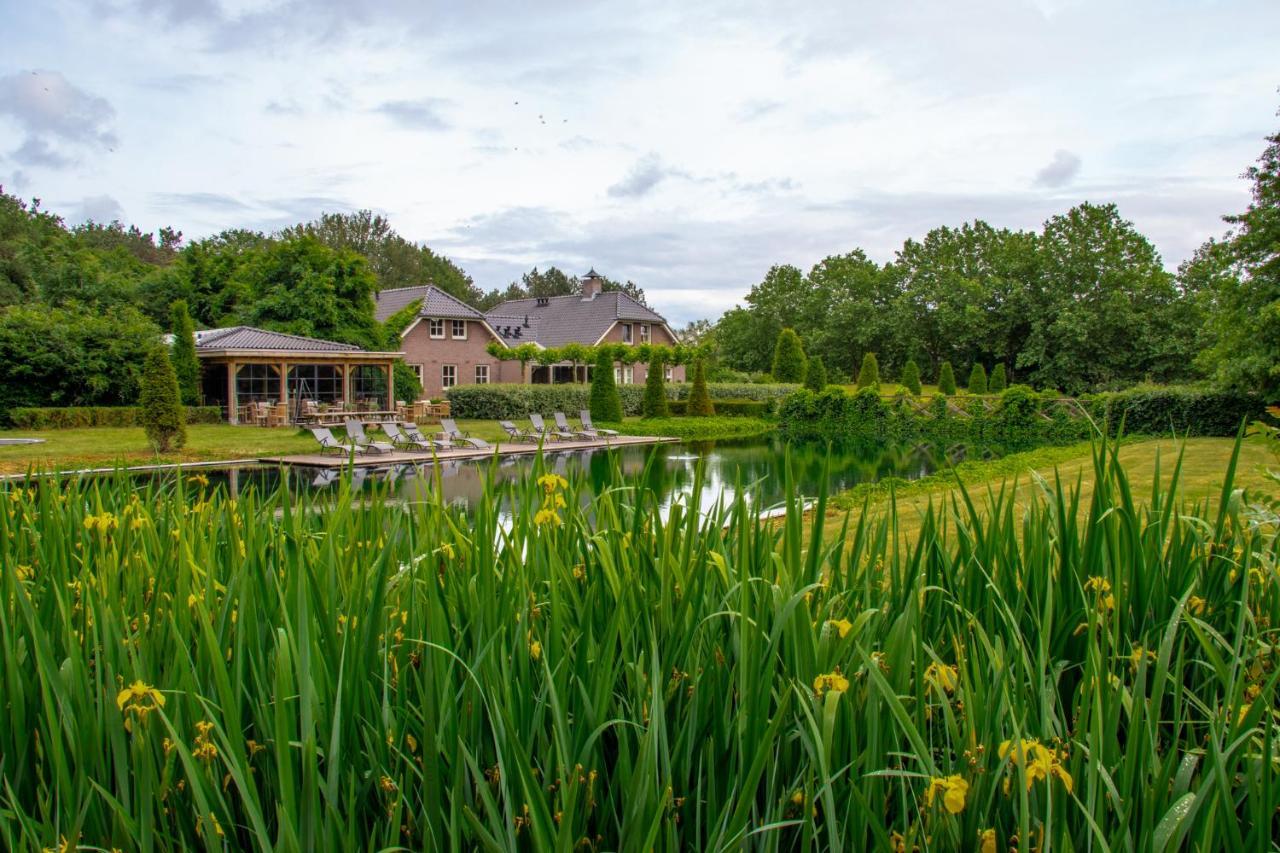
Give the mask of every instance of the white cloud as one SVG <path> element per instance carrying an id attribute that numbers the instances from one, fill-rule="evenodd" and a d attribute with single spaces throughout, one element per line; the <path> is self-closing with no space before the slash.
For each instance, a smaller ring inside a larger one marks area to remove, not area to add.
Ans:
<path id="1" fill-rule="evenodd" d="M 1072 152 L 1060 149 L 1055 152 L 1051 161 L 1037 172 L 1034 183 L 1038 186 L 1054 188 L 1070 183 L 1079 173 L 1082 163 L 1080 158 Z"/>

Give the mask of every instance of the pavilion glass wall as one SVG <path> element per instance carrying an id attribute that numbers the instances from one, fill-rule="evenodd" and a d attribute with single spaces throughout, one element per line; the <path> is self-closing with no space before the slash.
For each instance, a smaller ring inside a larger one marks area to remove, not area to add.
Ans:
<path id="1" fill-rule="evenodd" d="M 379 410 L 388 410 L 392 407 L 388 395 L 387 369 L 383 366 L 368 365 L 356 365 L 351 368 L 351 385 L 353 402 L 365 408 Z"/>
<path id="2" fill-rule="evenodd" d="M 236 373 L 236 385 L 237 401 L 239 405 L 260 402 L 269 402 L 274 403 L 280 401 L 280 372 L 277 366 L 266 364 L 245 364 L 239 366 Z"/>

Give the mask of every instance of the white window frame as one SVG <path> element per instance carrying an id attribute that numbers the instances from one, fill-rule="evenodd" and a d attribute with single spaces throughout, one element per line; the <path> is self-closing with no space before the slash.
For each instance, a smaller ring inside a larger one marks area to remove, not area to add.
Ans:
<path id="1" fill-rule="evenodd" d="M 487 364 L 477 364 L 475 367 L 475 384 L 490 384 L 490 366 Z"/>
<path id="2" fill-rule="evenodd" d="M 627 385 L 634 384 L 634 365 L 625 365 L 623 366 L 615 366 L 614 370 L 615 380 L 615 384 L 622 385 Z"/>
<path id="3" fill-rule="evenodd" d="M 424 382 L 424 365 L 421 363 L 409 363 L 408 365 L 415 375 L 419 385 L 425 387 Z"/>
<path id="4" fill-rule="evenodd" d="M 468 335 L 467 320 L 452 319 L 451 322 L 451 337 L 455 340 L 466 340 Z M 457 334 L 460 327 L 461 329 L 461 335 Z"/>
<path id="5" fill-rule="evenodd" d="M 633 327 L 631 323 L 621 323 L 621 339 L 623 343 L 631 344 L 634 343 Z"/>
<path id="6" fill-rule="evenodd" d="M 441 370 L 441 380 L 442 388 L 449 388 L 457 385 L 458 372 L 456 364 L 443 364 Z"/>
<path id="7" fill-rule="evenodd" d="M 664 373 L 665 381 L 670 382 L 674 381 L 674 367 L 669 365 L 664 367 Z"/>
<path id="8" fill-rule="evenodd" d="M 640 333 L 639 338 L 641 343 L 649 343 L 651 331 L 650 324 L 646 323 L 642 323 L 640 326 Z"/>
<path id="9" fill-rule="evenodd" d="M 441 318 L 428 318 L 429 336 L 432 339 L 445 339 L 445 333 L 444 320 Z"/>

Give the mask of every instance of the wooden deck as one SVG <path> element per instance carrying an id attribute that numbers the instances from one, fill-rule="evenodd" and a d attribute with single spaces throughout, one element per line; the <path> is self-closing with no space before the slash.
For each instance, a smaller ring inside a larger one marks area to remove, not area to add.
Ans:
<path id="1" fill-rule="evenodd" d="M 259 457 L 259 463 L 319 468 L 345 467 L 349 464 L 358 467 L 377 467 L 410 464 L 431 464 L 433 459 L 444 461 L 489 458 L 496 454 L 500 456 L 532 455 L 538 452 L 540 446 L 535 444 L 502 442 L 485 448 L 459 448 L 432 452 L 422 451 L 400 451 L 378 454 L 357 455 L 353 459 L 334 453 Z M 615 436 L 607 442 L 582 440 L 549 441 L 541 446 L 544 453 L 678 442 L 679 438 L 652 436 Z"/>

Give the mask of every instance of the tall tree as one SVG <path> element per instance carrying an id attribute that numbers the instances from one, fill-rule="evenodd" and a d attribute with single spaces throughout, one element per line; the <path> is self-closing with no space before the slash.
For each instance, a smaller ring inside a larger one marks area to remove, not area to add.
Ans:
<path id="1" fill-rule="evenodd" d="M 643 403 L 643 412 L 646 417 L 667 417 L 670 413 L 666 394 L 665 381 L 665 367 L 662 353 L 659 348 L 654 347 L 647 368 L 646 382 Z"/>
<path id="2" fill-rule="evenodd" d="M 143 367 L 139 400 L 139 417 L 149 442 L 158 454 L 183 447 L 186 438 L 184 414 L 179 394 L 178 382 L 166 348 L 155 343 L 148 354 Z"/>
<path id="3" fill-rule="evenodd" d="M 614 354 L 609 346 L 597 347 L 596 363 L 593 369 L 589 405 L 592 420 L 617 423 L 623 421 L 623 412 L 621 400 L 615 381 L 614 370 Z"/>
<path id="4" fill-rule="evenodd" d="M 857 385 L 859 390 L 866 389 L 879 390 L 880 380 L 878 361 L 875 352 L 866 352 L 863 357 L 858 377 Z"/>
<path id="5" fill-rule="evenodd" d="M 1280 400 L 1280 132 L 1267 137 L 1267 145 L 1257 163 L 1244 174 L 1252 183 L 1252 200 L 1245 212 L 1225 218 L 1234 227 L 1221 242 L 1212 242 L 1201 249 L 1195 260 L 1181 271 L 1184 280 L 1199 274 L 1203 301 L 1210 309 L 1207 324 L 1208 342 L 1198 362 L 1221 383 L 1235 389 L 1259 391 L 1269 401 Z"/>
<path id="6" fill-rule="evenodd" d="M 977 395 L 985 395 L 988 390 L 987 375 L 985 369 L 981 363 L 975 363 L 972 367 L 968 382 L 968 389 L 969 393 Z"/>
<path id="7" fill-rule="evenodd" d="M 956 394 L 956 382 L 953 369 L 950 361 L 943 361 L 939 371 L 937 387 L 939 392 L 943 395 L 950 396 Z"/>
<path id="8" fill-rule="evenodd" d="M 686 411 L 689 416 L 702 417 L 715 415 L 715 411 L 707 383 L 704 362 L 699 358 L 694 361 L 692 385 Z"/>
<path id="9" fill-rule="evenodd" d="M 179 388 L 182 405 L 193 406 L 198 405 L 200 398 L 200 368 L 195 345 L 195 336 L 193 323 L 184 300 L 177 300 L 171 307 L 171 331 L 173 335 L 172 362 Z"/>
<path id="10" fill-rule="evenodd" d="M 816 356 L 809 357 L 804 382 L 805 388 L 815 392 L 821 392 L 827 387 L 828 377 L 822 357 Z"/>

